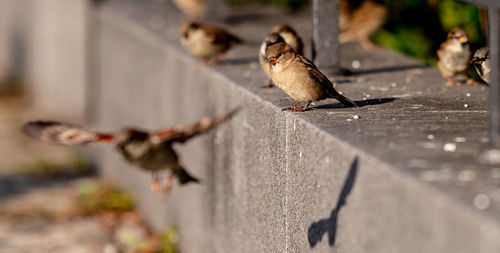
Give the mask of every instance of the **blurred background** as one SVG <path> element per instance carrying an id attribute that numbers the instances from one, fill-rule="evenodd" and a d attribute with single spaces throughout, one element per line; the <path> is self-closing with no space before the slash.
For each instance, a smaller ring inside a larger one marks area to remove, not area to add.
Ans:
<path id="1" fill-rule="evenodd" d="M 71 252 L 76 249 L 94 253 L 97 248 L 105 248 L 112 252 L 123 250 L 131 252 L 175 252 L 177 237 L 174 227 L 155 234 L 143 221 L 140 214 L 136 210 L 134 197 L 109 182 L 98 179 L 96 171 L 89 159 L 76 150 L 34 142 L 21 135 L 18 128 L 27 120 L 50 118 L 84 124 L 89 121 L 87 99 L 89 83 L 93 81 L 87 74 L 93 67 L 87 52 L 93 51 L 92 38 L 95 34 L 87 28 L 93 23 L 92 8 L 97 8 L 106 1 L 77 0 L 73 1 L 61 0 L 1 0 L 0 5 L 0 137 L 0 237 L 0 249 L 7 249 L 11 252 L 26 252 L 37 247 L 42 252 Z M 388 9 L 386 21 L 369 39 L 376 44 L 422 60 L 429 65 L 436 65 L 436 51 L 445 39 L 448 31 L 455 27 L 460 27 L 466 30 L 474 47 L 479 48 L 486 45 L 486 12 L 478 6 L 450 0 L 387 0 L 382 2 Z M 310 15 L 310 0 L 227 0 L 228 5 L 238 7 L 246 5 L 281 8 L 294 15 Z M 351 0 L 349 10 L 356 10 L 364 0 Z M 141 0 L 161 2 L 156 0 Z"/>

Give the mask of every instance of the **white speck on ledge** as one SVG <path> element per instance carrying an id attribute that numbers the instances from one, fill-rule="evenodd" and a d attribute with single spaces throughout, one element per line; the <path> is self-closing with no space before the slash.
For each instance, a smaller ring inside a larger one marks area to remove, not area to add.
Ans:
<path id="1" fill-rule="evenodd" d="M 456 150 L 456 144 L 454 143 L 446 143 L 445 145 L 444 143 L 443 150 L 446 152 L 455 152 Z"/>
<path id="2" fill-rule="evenodd" d="M 355 69 L 359 69 L 361 65 L 360 61 L 356 60 L 353 60 L 351 65 L 353 65 L 351 66 Z"/>
<path id="3" fill-rule="evenodd" d="M 490 200 L 489 196 L 483 193 L 481 193 L 477 195 L 476 196 L 474 199 L 474 205 L 477 209 L 482 210 L 483 210 L 487 209 L 490 205 Z"/>

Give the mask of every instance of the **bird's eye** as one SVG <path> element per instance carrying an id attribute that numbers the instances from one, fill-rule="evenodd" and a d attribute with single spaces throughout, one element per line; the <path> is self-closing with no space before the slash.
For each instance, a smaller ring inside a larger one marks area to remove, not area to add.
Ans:
<path id="1" fill-rule="evenodd" d="M 279 53 L 276 57 L 276 58 L 280 58 L 280 57 L 282 54 L 283 53 Z"/>

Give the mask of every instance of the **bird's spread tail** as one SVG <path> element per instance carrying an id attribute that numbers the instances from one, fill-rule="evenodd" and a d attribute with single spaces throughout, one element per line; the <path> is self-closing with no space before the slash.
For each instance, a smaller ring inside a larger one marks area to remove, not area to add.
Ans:
<path id="1" fill-rule="evenodd" d="M 181 167 L 174 172 L 177 177 L 179 180 L 180 184 L 186 184 L 191 182 L 198 183 L 199 183 L 199 180 L 196 178 L 190 175 L 185 169 Z"/>

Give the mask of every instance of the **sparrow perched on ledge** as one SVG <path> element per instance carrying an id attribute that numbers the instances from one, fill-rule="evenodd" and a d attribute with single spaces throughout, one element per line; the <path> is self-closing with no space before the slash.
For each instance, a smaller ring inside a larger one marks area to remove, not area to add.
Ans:
<path id="1" fill-rule="evenodd" d="M 259 52 L 259 62 L 262 69 L 267 76 L 271 78 L 269 71 L 269 62 L 266 56 L 266 49 L 271 45 L 279 42 L 283 42 L 287 44 L 297 53 L 301 55 L 303 54 L 303 43 L 301 39 L 296 32 L 292 27 L 286 24 L 281 24 L 273 27 L 271 33 L 267 35 L 261 45 Z M 272 87 L 271 79 L 264 87 L 268 88 Z"/>
<path id="2" fill-rule="evenodd" d="M 183 143 L 194 137 L 210 130 L 222 123 L 230 119 L 240 108 L 212 118 L 204 118 L 197 122 L 192 124 L 181 126 L 176 126 L 150 133 L 142 130 L 131 128 L 127 128 L 115 134 L 96 132 L 66 123 L 55 122 L 51 121 L 34 121 L 26 123 L 21 130 L 27 135 L 41 141 L 67 145 L 81 145 L 99 143 L 112 143 L 116 144 L 117 151 L 129 162 L 147 171 L 152 172 L 151 188 L 157 194 L 160 192 L 158 180 L 158 172 L 165 169 L 170 170 L 170 174 L 166 179 L 164 183 L 164 191 L 169 193 L 175 175 L 181 184 L 186 184 L 192 182 L 199 182 L 199 180 L 190 175 L 181 165 L 177 154 L 173 147 L 174 143 Z"/>
<path id="3" fill-rule="evenodd" d="M 460 74 L 465 75 L 465 72 L 469 66 L 471 61 L 472 54 L 471 52 L 469 39 L 465 31 L 459 28 L 455 28 L 448 33 L 446 41 L 442 43 L 440 47 L 437 52 L 438 68 L 443 76 L 447 79 L 446 85 L 448 86 L 457 85 L 461 84 L 457 82 L 451 78 Z"/>
<path id="4" fill-rule="evenodd" d="M 232 46 L 244 43 L 241 39 L 221 28 L 196 22 L 188 22 L 183 25 L 181 29 L 181 36 L 180 40 L 181 44 L 186 50 L 189 53 L 195 56 L 202 58 L 202 62 L 216 64 L 221 60 L 223 56 Z"/>
<path id="5" fill-rule="evenodd" d="M 270 70 L 272 81 L 282 90 L 297 101 L 293 106 L 281 109 L 284 110 L 305 111 L 312 101 L 316 101 L 328 98 L 335 98 L 347 107 L 358 107 L 355 103 L 346 97 L 338 93 L 328 78 L 318 70 L 316 66 L 311 61 L 296 53 L 285 43 L 281 42 L 272 45 L 268 47 L 266 52 L 270 65 Z M 301 102 L 308 102 L 304 107 L 296 107 Z"/>
<path id="6" fill-rule="evenodd" d="M 198 18 L 202 16 L 203 16 L 205 9 L 205 0 L 173 0 L 173 2 L 181 11 L 190 16 L 194 18 Z"/>
<path id="7" fill-rule="evenodd" d="M 346 43 L 352 41 L 358 41 L 365 50 L 369 50 L 374 47 L 373 43 L 368 38 L 381 27 L 385 22 L 387 15 L 387 8 L 385 5 L 374 0 L 365 0 L 362 4 L 349 15 L 350 9 L 348 1 L 341 1 L 340 4 L 339 27 L 341 31 L 339 35 L 339 43 Z"/>
<path id="8" fill-rule="evenodd" d="M 489 58 L 490 60 L 489 50 L 487 47 L 483 47 L 476 51 L 471 61 L 480 77 L 487 83 L 489 83 L 490 79 L 489 80 L 490 74 L 490 65 Z"/>

